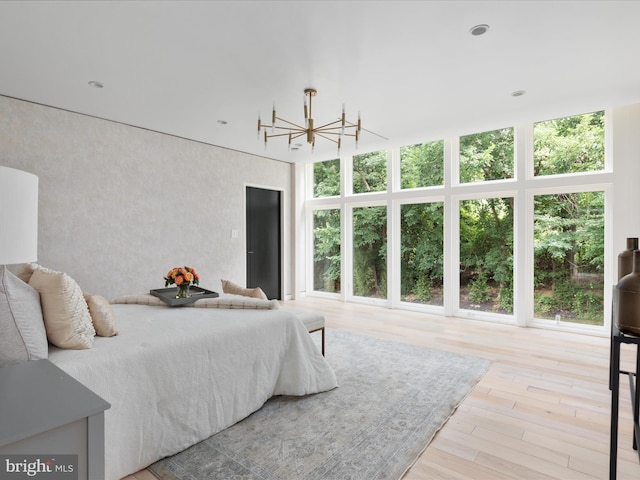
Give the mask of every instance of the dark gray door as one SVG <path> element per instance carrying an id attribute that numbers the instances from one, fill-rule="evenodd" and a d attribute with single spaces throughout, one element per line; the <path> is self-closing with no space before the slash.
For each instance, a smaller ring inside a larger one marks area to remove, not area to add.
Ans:
<path id="1" fill-rule="evenodd" d="M 281 299 L 281 192 L 251 187 L 247 187 L 246 194 L 246 221 L 247 243 L 247 288 L 261 287 L 269 299 Z"/>

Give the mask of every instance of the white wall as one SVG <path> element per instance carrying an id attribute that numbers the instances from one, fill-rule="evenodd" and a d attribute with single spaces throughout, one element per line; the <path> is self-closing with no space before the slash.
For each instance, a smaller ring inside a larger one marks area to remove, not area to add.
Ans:
<path id="1" fill-rule="evenodd" d="M 610 149 L 614 172 L 614 198 L 611 207 L 613 211 L 613 244 L 616 254 L 625 249 L 627 237 L 640 237 L 640 103 L 629 106 L 613 109 L 610 121 L 611 136 Z M 617 280 L 617 263 L 615 263 L 613 274 Z"/>
<path id="2" fill-rule="evenodd" d="M 38 264 L 69 273 L 85 291 L 103 295 L 107 298 L 164 287 L 163 276 L 171 267 L 185 264 L 194 267 L 200 274 L 202 287 L 219 291 L 221 277 L 244 285 L 246 274 L 245 233 L 245 185 L 254 185 L 283 191 L 284 206 L 284 293 L 289 294 L 294 263 L 290 257 L 291 245 L 292 165 L 90 117 L 0 96 L 0 164 L 39 175 L 39 215 Z M 231 238 L 231 229 L 239 230 L 239 238 Z"/>

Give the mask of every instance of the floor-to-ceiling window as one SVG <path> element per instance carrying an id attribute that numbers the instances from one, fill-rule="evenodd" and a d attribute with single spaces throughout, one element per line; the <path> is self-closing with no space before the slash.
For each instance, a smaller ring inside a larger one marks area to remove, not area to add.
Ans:
<path id="1" fill-rule="evenodd" d="M 313 273 L 313 290 L 318 292 L 341 293 L 341 208 L 330 205 L 313 210 L 312 215 L 313 236 L 312 241 Z M 312 192 L 313 198 L 332 201 L 331 199 L 339 196 L 341 191 L 340 158 L 313 164 L 313 187 Z"/>
<path id="2" fill-rule="evenodd" d="M 605 193 L 600 187 L 584 188 L 555 187 L 549 191 L 541 190 L 534 198 L 534 318 L 594 325 L 604 325 L 604 259 Z M 535 177 L 543 179 L 547 176 L 577 177 L 588 172 L 596 172 L 604 170 L 604 116 L 603 111 L 541 122 L 534 124 L 533 173 Z"/>
<path id="3" fill-rule="evenodd" d="M 381 302 L 393 308 L 407 308 L 521 324 L 591 326 L 604 325 L 604 277 L 606 205 L 611 179 L 605 167 L 604 150 L 605 115 L 604 111 L 539 122 L 355 155 L 313 164 L 313 197 L 307 200 L 313 255 L 312 291 L 332 294 L 344 300 Z"/>
<path id="4" fill-rule="evenodd" d="M 430 188 L 441 189 L 444 184 L 444 140 L 440 140 L 400 147 L 399 152 L 400 172 L 399 189 L 410 194 L 409 200 L 399 203 L 399 215 L 400 219 L 399 238 L 400 247 L 399 256 L 400 263 L 399 270 L 400 284 L 399 301 L 408 304 L 442 306 L 444 301 L 444 203 L 441 199 L 432 197 L 420 198 L 420 192 Z"/>

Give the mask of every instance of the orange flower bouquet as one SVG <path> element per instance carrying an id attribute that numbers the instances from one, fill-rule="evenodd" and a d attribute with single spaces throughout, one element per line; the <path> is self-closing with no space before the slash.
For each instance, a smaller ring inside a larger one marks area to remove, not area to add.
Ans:
<path id="1" fill-rule="evenodd" d="M 191 267 L 185 266 L 183 267 L 175 267 L 169 271 L 164 278 L 165 282 L 165 287 L 174 284 L 178 287 L 176 298 L 189 298 L 189 285 L 199 285 L 199 277 L 196 271 Z"/>

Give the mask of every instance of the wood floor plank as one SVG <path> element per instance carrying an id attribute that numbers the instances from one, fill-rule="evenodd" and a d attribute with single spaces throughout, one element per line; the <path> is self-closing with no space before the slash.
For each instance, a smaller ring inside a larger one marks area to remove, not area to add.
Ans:
<path id="1" fill-rule="evenodd" d="M 608 478 L 609 461 L 610 393 L 608 388 L 609 338 L 439 316 L 415 311 L 397 310 L 308 296 L 303 299 L 282 303 L 287 306 L 323 313 L 327 327 L 399 342 L 489 359 L 493 364 L 402 480 L 602 480 Z M 618 480 L 640 479 L 640 465 L 637 452 L 632 449 L 632 413 L 627 379 L 621 375 L 618 462 Z M 628 370 L 635 369 L 635 351 L 623 344 L 621 366 Z M 141 471 L 126 480 L 156 480 L 148 471 Z"/>

